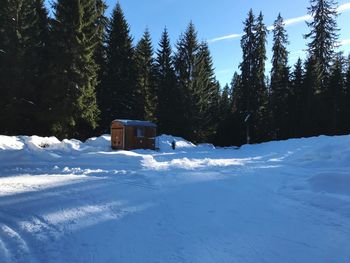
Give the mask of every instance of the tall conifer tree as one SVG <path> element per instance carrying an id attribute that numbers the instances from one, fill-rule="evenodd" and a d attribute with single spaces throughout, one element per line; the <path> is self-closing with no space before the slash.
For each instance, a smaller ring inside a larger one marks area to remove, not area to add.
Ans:
<path id="1" fill-rule="evenodd" d="M 241 46 L 243 53 L 243 59 L 240 65 L 241 73 L 241 89 L 239 93 L 234 97 L 235 103 L 235 109 L 239 115 L 242 122 L 244 121 L 246 126 L 246 138 L 248 145 L 251 141 L 251 137 L 252 127 L 255 122 L 255 117 L 253 120 L 252 116 L 256 114 L 258 102 L 258 98 L 256 90 L 255 71 L 256 53 L 256 36 L 254 32 L 255 30 L 255 18 L 252 9 L 249 10 L 248 16 L 244 23 L 244 34 L 241 40 Z"/>
<path id="2" fill-rule="evenodd" d="M 188 26 L 185 33 L 182 35 L 177 43 L 177 51 L 174 57 L 176 74 L 181 98 L 180 107 L 178 114 L 178 117 L 182 124 L 179 127 L 179 131 L 181 135 L 188 139 L 193 139 L 194 124 L 195 110 L 195 103 L 193 95 L 193 77 L 195 65 L 199 48 L 197 37 L 197 31 L 196 31 L 193 23 L 191 22 Z"/>
<path id="3" fill-rule="evenodd" d="M 38 123 L 36 122 L 39 109 L 39 98 L 45 66 L 45 48 L 47 44 L 48 32 L 48 20 L 43 1 L 39 0 L 21 0 L 11 1 L 5 0 L 0 6 L 0 89 L 1 95 L 0 104 L 2 111 L 0 121 L 7 124 L 1 132 L 9 134 L 26 134 L 39 133 Z"/>
<path id="4" fill-rule="evenodd" d="M 345 83 L 345 87 L 344 91 L 345 95 L 343 101 L 344 113 L 343 117 L 344 115 L 343 121 L 345 118 L 343 129 L 344 129 L 344 133 L 350 133 L 350 121 L 348 117 L 349 115 L 350 117 L 350 55 L 349 55 L 346 60 L 346 64 Z"/>
<path id="5" fill-rule="evenodd" d="M 329 111 L 329 118 L 331 122 L 329 126 L 328 134 L 332 135 L 341 134 L 341 125 L 342 127 L 341 121 L 345 121 L 347 120 L 342 118 L 345 114 L 342 103 L 342 101 L 345 95 L 345 87 L 344 64 L 344 58 L 342 53 L 336 54 L 330 70 L 330 74 L 327 92 L 326 97 L 327 101 L 326 101 Z"/>
<path id="6" fill-rule="evenodd" d="M 306 34 L 305 38 L 312 40 L 308 45 L 309 51 L 309 56 L 314 59 L 320 73 L 319 79 L 320 87 L 315 91 L 316 93 L 323 92 L 325 87 L 327 75 L 328 75 L 338 37 L 338 31 L 336 19 L 337 17 L 337 9 L 336 11 L 337 3 L 333 0 L 310 0 L 310 7 L 308 7 L 308 14 L 314 18 L 311 22 L 307 22 L 307 24 L 311 30 L 310 33 Z"/>
<path id="7" fill-rule="evenodd" d="M 303 125 L 302 118 L 305 115 L 307 94 L 303 84 L 304 73 L 303 69 L 302 60 L 298 58 L 291 75 L 291 79 L 290 88 L 291 86 L 290 94 L 291 98 L 289 101 L 288 107 L 290 110 L 289 114 L 290 128 L 291 133 L 290 134 L 291 137 L 299 137 L 303 136 L 302 123 Z"/>
<path id="8" fill-rule="evenodd" d="M 217 128 L 218 122 L 220 95 L 220 86 L 215 77 L 212 59 L 210 53 L 207 43 L 203 42 L 199 47 L 193 72 L 192 96 L 194 104 L 193 103 L 194 110 L 193 125 L 194 129 L 193 134 L 193 138 L 195 142 L 211 141 Z"/>
<path id="9" fill-rule="evenodd" d="M 336 23 L 337 13 L 337 3 L 333 0 L 311 0 L 308 10 L 309 15 L 313 17 L 312 21 L 307 23 L 310 29 L 310 33 L 306 34 L 305 38 L 310 39 L 310 43 L 308 45 L 309 51 L 308 62 L 311 67 L 307 67 L 307 71 L 313 68 L 314 73 L 309 74 L 309 76 L 313 75 L 315 77 L 308 84 L 313 93 L 310 108 L 311 106 L 313 114 L 308 117 L 313 120 L 314 124 L 310 128 L 310 135 L 315 135 L 327 133 L 330 128 L 331 118 L 329 114 L 327 102 L 328 101 L 327 94 L 329 94 L 327 85 L 330 72 L 330 68 L 335 48 L 337 44 L 338 34 L 337 21 Z"/>
<path id="10" fill-rule="evenodd" d="M 263 17 L 261 12 L 256 21 L 252 10 L 250 10 L 247 18 L 244 23 L 244 34 L 241 40 L 241 46 L 243 53 L 243 60 L 240 66 L 241 72 L 241 90 L 239 94 L 241 98 L 235 98 L 236 111 L 240 114 L 240 119 L 245 123 L 246 129 L 246 143 L 257 142 L 266 139 L 268 124 L 268 108 L 267 91 L 265 81 L 266 40 L 267 30 L 263 22 Z"/>
<path id="11" fill-rule="evenodd" d="M 288 43 L 288 38 L 284 26 L 284 22 L 280 13 L 274 23 L 273 34 L 273 45 L 272 52 L 273 50 L 270 88 L 271 98 L 272 122 L 272 127 L 275 139 L 286 139 L 289 135 L 289 131 L 291 127 L 289 126 L 290 122 L 289 114 L 291 110 L 289 106 L 290 95 L 289 84 L 288 52 L 286 46 Z"/>
<path id="12" fill-rule="evenodd" d="M 157 51 L 156 62 L 156 76 L 157 98 L 157 110 L 158 128 L 161 133 L 171 134 L 176 135 L 180 135 L 178 128 L 181 124 L 181 117 L 179 116 L 181 101 L 181 94 L 179 90 L 177 85 L 170 41 L 168 33 L 166 29 L 164 29 L 159 43 L 159 47 Z"/>
<path id="13" fill-rule="evenodd" d="M 106 73 L 107 54 L 106 53 L 106 30 L 108 23 L 108 19 L 105 15 L 105 11 L 107 7 L 103 0 L 96 0 L 96 10 L 97 14 L 96 19 L 97 32 L 96 36 L 97 44 L 94 55 L 94 60 L 98 66 L 97 77 L 98 83 L 96 89 L 97 100 L 99 97 L 99 95 L 102 88 L 102 81 Z M 99 131 L 104 131 L 104 127 L 99 127 Z M 100 102 L 98 99 L 98 103 Z M 102 105 L 98 105 L 99 107 Z"/>
<path id="14" fill-rule="evenodd" d="M 304 114 L 301 116 L 303 124 L 302 126 L 303 130 L 303 136 L 312 136 L 320 133 L 325 126 L 321 124 L 324 120 L 324 111 L 320 115 L 319 109 L 323 109 L 323 102 L 320 98 L 320 96 L 315 96 L 315 87 L 320 87 L 321 83 L 320 74 L 320 69 L 317 62 L 314 57 L 310 57 L 306 60 L 304 68 L 305 68 L 303 84 L 305 106 L 304 109 Z"/>
<path id="15" fill-rule="evenodd" d="M 153 50 L 151 37 L 147 28 L 142 38 L 137 45 L 135 51 L 135 59 L 137 68 L 137 72 L 138 88 L 141 92 L 141 96 L 137 102 L 142 105 L 143 110 L 143 119 L 152 121 L 156 121 L 156 106 L 157 100 L 156 93 L 156 75 L 155 62 L 153 56 Z"/>
<path id="16" fill-rule="evenodd" d="M 255 61 L 253 70 L 256 90 L 257 100 L 257 106 L 256 104 L 257 111 L 252 116 L 255 120 L 255 124 L 253 128 L 253 136 L 255 142 L 260 142 L 268 139 L 269 130 L 270 128 L 268 102 L 268 95 L 267 91 L 265 71 L 266 55 L 266 47 L 267 37 L 268 31 L 264 23 L 263 18 L 264 18 L 262 12 L 260 12 L 257 18 L 255 26 L 255 40 L 256 40 L 254 53 Z"/>
<path id="17" fill-rule="evenodd" d="M 103 79 L 101 88 L 99 94 L 99 102 L 102 112 L 101 121 L 100 126 L 105 127 L 105 131 L 108 132 L 110 122 L 116 118 L 131 118 L 142 119 L 143 115 L 143 108 L 136 102 L 141 99 L 141 93 L 137 89 L 137 75 L 136 64 L 134 60 L 134 50 L 130 33 L 130 29 L 119 2 L 118 2 L 113 11 L 111 20 L 108 25 L 107 30 L 107 56 L 106 73 Z"/>
<path id="18" fill-rule="evenodd" d="M 89 136 L 97 124 L 98 110 L 96 100 L 95 90 L 97 83 L 97 72 L 98 68 L 94 60 L 94 53 L 97 45 L 96 40 L 97 29 L 96 22 L 96 4 L 95 0 L 82 1 L 76 0 L 59 0 L 55 5 L 55 19 L 52 24 L 53 44 L 53 60 L 50 68 L 52 80 L 48 94 L 48 108 L 52 121 L 52 132 L 60 138 L 76 136 L 83 138 Z"/>

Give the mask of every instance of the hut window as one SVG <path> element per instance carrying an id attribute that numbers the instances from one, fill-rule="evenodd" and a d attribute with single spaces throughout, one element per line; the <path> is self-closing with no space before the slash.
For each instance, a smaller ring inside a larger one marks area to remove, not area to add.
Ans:
<path id="1" fill-rule="evenodd" d="M 142 128 L 136 128 L 136 137 L 141 138 L 145 137 L 144 136 L 144 129 Z"/>

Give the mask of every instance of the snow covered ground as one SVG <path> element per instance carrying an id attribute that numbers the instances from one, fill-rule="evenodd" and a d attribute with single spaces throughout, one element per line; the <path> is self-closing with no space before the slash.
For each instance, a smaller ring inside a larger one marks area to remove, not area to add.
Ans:
<path id="1" fill-rule="evenodd" d="M 232 148 L 215 148 L 210 145 L 194 145 L 179 138 L 175 152 L 170 148 L 171 136 L 160 136 L 161 151 L 110 151 L 109 146 L 109 136 L 93 138 L 84 143 L 76 140 L 60 141 L 54 138 L 0 136 L 0 262 L 143 262 L 196 262 L 200 263 L 213 262 L 285 262 L 350 262 L 350 136 L 326 137 L 299 139 Z"/>

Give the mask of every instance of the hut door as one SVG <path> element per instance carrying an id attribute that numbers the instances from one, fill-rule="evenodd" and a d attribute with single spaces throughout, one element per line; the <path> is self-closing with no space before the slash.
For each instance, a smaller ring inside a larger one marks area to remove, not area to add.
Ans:
<path id="1" fill-rule="evenodd" d="M 121 128 L 112 128 L 112 142 L 113 148 L 121 149 L 125 148 L 124 147 L 123 140 L 124 142 L 123 133 L 123 129 Z"/>

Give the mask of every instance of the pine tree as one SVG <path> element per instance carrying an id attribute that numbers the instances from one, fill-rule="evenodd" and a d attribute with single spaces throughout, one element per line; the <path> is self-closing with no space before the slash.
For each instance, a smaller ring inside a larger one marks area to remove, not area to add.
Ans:
<path id="1" fill-rule="evenodd" d="M 194 129 L 193 132 L 193 140 L 196 142 L 207 142 L 212 140 L 218 124 L 218 120 L 220 96 L 220 86 L 215 77 L 212 59 L 210 53 L 208 46 L 206 42 L 202 42 L 199 47 L 195 62 L 195 65 L 193 70 L 192 89 L 192 93 L 191 95 L 194 109 L 193 124 Z"/>
<path id="2" fill-rule="evenodd" d="M 175 64 L 175 68 L 179 91 L 181 98 L 179 106 L 180 106 L 177 119 L 178 118 L 180 123 L 179 127 L 179 131 L 180 135 L 191 140 L 195 137 L 193 132 L 195 129 L 194 124 L 195 113 L 195 103 L 193 95 L 193 75 L 198 52 L 199 48 L 197 37 L 197 33 L 194 26 L 192 22 L 188 25 L 186 32 L 182 35 L 177 43 L 177 51 L 174 58 Z"/>
<path id="3" fill-rule="evenodd" d="M 336 19 L 337 17 L 337 12 L 336 7 L 337 3 L 333 0 L 310 0 L 311 5 L 308 9 L 308 14 L 313 17 L 313 21 L 307 23 L 307 24 L 311 30 L 310 33 L 306 34 L 304 38 L 311 39 L 311 41 L 308 45 L 309 51 L 309 56 L 314 59 L 320 73 L 319 79 L 320 85 L 315 92 L 318 93 L 322 93 L 324 90 L 327 76 L 329 72 L 330 66 L 332 60 L 338 37 L 337 31 L 338 32 Z"/>
<path id="4" fill-rule="evenodd" d="M 306 61 L 304 66 L 305 70 L 303 81 L 304 99 L 305 102 L 304 113 L 301 117 L 302 118 L 302 122 L 303 136 L 313 136 L 321 133 L 320 131 L 324 130 L 324 126 L 322 122 L 324 122 L 323 116 L 325 116 L 325 111 L 319 112 L 323 108 L 324 101 L 322 101 L 320 96 L 315 96 L 315 91 L 316 87 L 320 87 L 321 83 L 320 74 L 320 69 L 317 62 L 313 57 L 309 57 Z"/>
<path id="5" fill-rule="evenodd" d="M 177 86 L 177 85 L 171 47 L 168 33 L 166 29 L 164 29 L 161 39 L 159 43 L 159 49 L 157 50 L 156 65 L 156 76 L 157 98 L 157 109 L 158 129 L 160 133 L 170 134 L 175 135 L 180 135 L 178 128 L 180 127 L 182 121 L 179 117 L 180 108 L 181 102 L 181 94 Z"/>
<path id="6" fill-rule="evenodd" d="M 78 0 L 59 0 L 55 5 L 55 19 L 52 25 L 54 56 L 50 69 L 52 82 L 51 83 L 49 93 L 48 107 L 53 124 L 51 129 L 54 134 L 61 138 L 69 136 L 77 136 L 81 138 L 87 137 L 96 126 L 99 111 L 97 107 L 95 91 L 97 84 L 97 72 L 98 68 L 93 58 L 97 44 L 96 39 L 97 32 L 96 19 L 97 15 L 96 8 L 96 2 L 92 0 L 82 2 Z"/>
<path id="7" fill-rule="evenodd" d="M 252 116 L 255 124 L 253 128 L 253 137 L 255 142 L 259 142 L 264 141 L 268 139 L 268 134 L 270 129 L 269 114 L 268 101 L 268 97 L 265 73 L 266 51 L 266 47 L 267 37 L 268 31 L 263 21 L 263 16 L 261 11 L 256 21 L 255 30 L 255 37 L 256 41 L 255 45 L 254 56 L 256 60 L 253 67 L 255 84 L 257 97 L 257 106 L 256 104 L 257 111 Z"/>
<path id="8" fill-rule="evenodd" d="M 337 44 L 338 34 L 337 24 L 336 20 L 337 16 L 336 3 L 334 0 L 310 0 L 311 5 L 308 9 L 308 13 L 313 17 L 313 21 L 307 23 L 311 31 L 304 36 L 312 41 L 308 44 L 309 52 L 309 63 L 315 72 L 313 79 L 308 79 L 314 81 L 308 83 L 309 87 L 307 88 L 312 88 L 313 94 L 313 98 L 310 102 L 314 104 L 310 105 L 312 109 L 313 115 L 308 116 L 313 119 L 314 125 L 310 131 L 310 135 L 317 135 L 327 133 L 330 129 L 331 118 L 329 114 L 327 102 L 329 100 L 327 97 L 327 85 L 330 72 L 330 67 L 334 54 L 334 50 Z"/>
<path id="9" fill-rule="evenodd" d="M 100 125 L 105 128 L 106 133 L 109 129 L 109 125 L 112 120 L 118 118 L 141 119 L 143 116 L 143 109 L 137 102 L 141 97 L 141 92 L 137 88 L 137 74 L 136 65 L 134 59 L 134 50 L 130 33 L 130 29 L 119 2 L 118 2 L 112 14 L 112 18 L 107 27 L 107 56 L 106 73 L 102 82 L 102 86 L 99 93 L 99 102 L 102 112 Z"/>
<path id="10" fill-rule="evenodd" d="M 261 13 L 255 22 L 253 11 L 250 10 L 247 18 L 244 23 L 244 34 L 241 40 L 241 46 L 243 53 L 243 60 L 240 65 L 241 73 L 241 86 L 240 97 L 235 98 L 235 104 L 236 110 L 240 115 L 240 119 L 244 121 L 246 126 L 246 138 L 247 143 L 254 142 L 258 142 L 267 139 L 268 121 L 268 109 L 267 90 L 265 82 L 265 70 L 266 50 L 265 46 L 266 42 L 267 29 L 263 22 L 263 17 Z"/>
<path id="11" fill-rule="evenodd" d="M 138 88 L 142 94 L 138 103 L 142 105 L 143 113 L 143 119 L 152 121 L 156 121 L 156 104 L 157 100 L 156 93 L 156 75 L 155 62 L 153 56 L 153 50 L 151 37 L 147 28 L 142 38 L 137 45 L 135 51 L 135 59 L 137 68 L 137 72 Z"/>
<path id="12" fill-rule="evenodd" d="M 226 120 L 222 121 L 219 125 L 217 142 L 219 145 L 226 146 L 233 145 L 240 146 L 246 143 L 246 124 L 245 119 L 247 116 L 240 111 L 245 105 L 244 103 L 245 101 L 243 96 L 245 91 L 242 84 L 242 77 L 235 71 L 230 86 L 231 91 L 232 95 L 231 102 L 231 114 L 227 114 Z"/>
<path id="13" fill-rule="evenodd" d="M 332 135 L 341 134 L 341 129 L 342 123 L 339 121 L 345 121 L 346 119 L 342 120 L 345 116 L 345 112 L 343 110 L 342 104 L 342 100 L 345 95 L 345 87 L 344 64 L 344 59 L 342 53 L 338 53 L 335 57 L 331 67 L 329 81 L 327 85 L 327 91 L 326 95 L 327 101 L 326 101 L 329 111 L 329 117 L 328 119 L 332 120 L 329 126 L 330 128 L 328 133 Z"/>
<path id="14" fill-rule="evenodd" d="M 270 108 L 272 111 L 272 120 L 275 139 L 285 139 L 289 137 L 290 123 L 290 115 L 289 102 L 290 98 L 289 81 L 288 54 L 286 47 L 288 43 L 288 37 L 284 28 L 284 22 L 280 13 L 274 23 L 273 34 L 273 45 L 272 52 L 273 50 L 270 88 L 271 96 L 271 103 Z"/>
<path id="15" fill-rule="evenodd" d="M 219 117 L 220 121 L 223 121 L 227 119 L 232 112 L 233 110 L 233 104 L 232 89 L 227 83 L 222 90 L 220 98 L 220 100 L 219 107 L 220 105 Z M 235 75 L 237 74 L 236 72 Z"/>
<path id="16" fill-rule="evenodd" d="M 303 122 L 302 121 L 302 116 L 305 115 L 307 94 L 305 92 L 303 81 L 304 73 L 303 69 L 302 60 L 299 58 L 295 64 L 293 72 L 291 76 L 291 84 L 290 99 L 288 104 L 289 112 L 290 130 L 291 132 L 290 137 L 301 137 L 303 134 L 302 126 Z"/>
<path id="17" fill-rule="evenodd" d="M 0 123 L 6 123 L 6 125 L 1 125 L 0 132 L 4 134 L 13 134 L 17 133 L 17 129 L 16 124 L 19 120 L 16 106 L 20 100 L 20 89 L 22 81 L 22 59 L 24 50 L 21 44 L 21 13 L 23 1 L 21 0 L 4 0 L 0 6 L 0 95 L 0 105 L 1 109 L 0 118 Z"/>
<path id="18" fill-rule="evenodd" d="M 256 113 L 257 109 L 258 100 L 256 92 L 256 87 L 255 74 L 254 70 L 256 58 L 255 50 L 256 44 L 256 35 L 254 34 L 255 28 L 255 18 L 252 10 L 250 10 L 247 18 L 244 23 L 244 34 L 241 40 L 241 46 L 243 53 L 243 60 L 240 65 L 241 73 L 241 87 L 239 95 L 234 96 L 235 104 L 235 108 L 236 112 L 240 115 L 240 119 L 244 120 L 246 127 L 246 136 L 248 145 L 251 141 L 251 127 L 254 122 L 251 115 Z"/>
<path id="19" fill-rule="evenodd" d="M 25 40 L 23 44 L 24 48 L 23 61 L 23 79 L 24 83 L 21 84 L 21 102 L 18 106 L 20 110 L 19 118 L 21 119 L 21 124 L 22 128 L 18 130 L 22 134 L 44 134 L 45 122 L 40 121 L 40 116 L 42 109 L 42 94 L 45 87 L 45 78 L 47 74 L 48 62 L 48 49 L 47 47 L 49 43 L 49 23 L 48 14 L 43 0 L 27 0 L 26 7 L 28 11 L 24 14 L 22 16 L 24 27 L 23 37 Z"/>
<path id="20" fill-rule="evenodd" d="M 46 47 L 48 40 L 48 19 L 46 10 L 43 1 L 39 0 L 24 0 L 20 1 L 3 1 L 0 10 L 0 48 L 0 90 L 2 97 L 0 104 L 2 108 L 1 121 L 6 124 L 6 128 L 0 132 L 14 134 L 27 134 L 40 133 L 40 126 L 37 121 L 40 110 L 40 94 L 43 87 L 43 78 L 46 68 Z"/>
<path id="21" fill-rule="evenodd" d="M 106 28 L 108 24 L 108 18 L 104 14 L 107 7 L 103 0 L 96 0 L 96 22 L 97 29 L 96 40 L 97 44 L 94 55 L 94 59 L 98 67 L 97 74 L 97 81 L 98 83 L 96 89 L 97 100 L 99 97 L 100 92 L 102 89 L 102 81 L 106 73 L 106 65 L 107 61 L 106 47 L 105 42 L 106 44 Z M 105 131 L 105 127 L 98 127 L 99 132 Z M 98 103 L 100 102 L 98 99 Z"/>
<path id="22" fill-rule="evenodd" d="M 350 112 L 350 55 L 349 55 L 346 61 L 346 65 L 345 82 L 344 94 L 345 93 L 343 100 L 343 116 L 344 116 L 342 120 L 343 120 L 343 133 L 345 134 L 349 134 L 350 132 L 350 118 L 349 120 Z"/>

